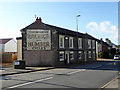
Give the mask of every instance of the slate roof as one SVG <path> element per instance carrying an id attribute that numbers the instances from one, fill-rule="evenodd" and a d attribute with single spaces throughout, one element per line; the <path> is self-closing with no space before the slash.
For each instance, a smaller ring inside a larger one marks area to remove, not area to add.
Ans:
<path id="1" fill-rule="evenodd" d="M 0 44 L 5 44 L 9 41 L 13 39 L 14 38 L 6 38 L 4 39 L 0 39 Z"/>
<path id="2" fill-rule="evenodd" d="M 57 33 L 65 35 L 76 36 L 78 35 L 79 37 L 84 38 L 92 39 L 96 40 L 97 39 L 92 36 L 91 35 L 78 32 L 71 30 L 59 27 L 52 25 L 46 24 L 42 22 L 35 22 L 37 21 L 34 22 L 31 24 L 20 30 L 22 31 L 26 31 L 28 29 L 36 29 L 43 28 L 47 30 L 48 28 L 48 30 L 52 30 L 53 29 L 57 31 Z"/>

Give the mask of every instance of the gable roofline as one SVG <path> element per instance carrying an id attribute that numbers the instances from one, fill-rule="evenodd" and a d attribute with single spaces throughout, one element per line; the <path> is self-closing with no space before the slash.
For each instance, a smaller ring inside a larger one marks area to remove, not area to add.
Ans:
<path id="1" fill-rule="evenodd" d="M 43 28 L 47 30 L 47 29 L 52 28 L 57 31 L 57 33 L 64 35 L 68 35 L 72 36 L 77 37 L 78 34 L 78 37 L 83 38 L 92 39 L 96 40 L 96 38 L 88 34 L 86 34 L 75 31 L 69 29 L 63 28 L 56 26 L 48 24 L 42 22 L 38 22 L 34 21 L 34 22 L 24 28 L 20 30 L 22 32 L 27 30 L 28 29 L 39 29 L 39 27 Z"/>
<path id="2" fill-rule="evenodd" d="M 14 38 L 3 38 L 1 39 L 0 40 L 0 44 L 5 44 Z"/>

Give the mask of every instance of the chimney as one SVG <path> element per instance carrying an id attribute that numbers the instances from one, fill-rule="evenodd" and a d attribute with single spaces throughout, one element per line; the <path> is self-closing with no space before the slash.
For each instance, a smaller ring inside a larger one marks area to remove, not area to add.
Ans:
<path id="1" fill-rule="evenodd" d="M 38 18 L 37 16 L 36 22 L 42 22 L 42 21 L 41 17 Z"/>
<path id="2" fill-rule="evenodd" d="M 103 41 L 102 38 L 99 40 Z"/>
<path id="3" fill-rule="evenodd" d="M 42 20 L 40 16 L 39 18 L 37 17 L 36 21 L 37 29 L 41 29 L 41 24 Z"/>

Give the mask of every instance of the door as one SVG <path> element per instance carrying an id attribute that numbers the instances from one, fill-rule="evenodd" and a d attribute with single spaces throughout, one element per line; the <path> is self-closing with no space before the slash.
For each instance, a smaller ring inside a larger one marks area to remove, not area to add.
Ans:
<path id="1" fill-rule="evenodd" d="M 69 52 L 67 51 L 65 51 L 65 64 L 69 64 Z"/>

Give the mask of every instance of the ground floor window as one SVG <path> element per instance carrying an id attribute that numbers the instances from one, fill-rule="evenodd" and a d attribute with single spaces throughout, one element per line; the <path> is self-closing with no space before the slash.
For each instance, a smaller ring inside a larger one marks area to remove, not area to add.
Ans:
<path id="1" fill-rule="evenodd" d="M 83 54 L 82 51 L 79 51 L 78 54 L 78 59 L 82 59 Z"/>
<path id="2" fill-rule="evenodd" d="M 96 57 L 95 52 L 95 51 L 93 51 L 93 58 L 95 61 L 95 55 Z"/>
<path id="3" fill-rule="evenodd" d="M 74 52 L 72 50 L 69 55 L 70 56 L 70 60 L 74 60 Z"/>
<path id="4" fill-rule="evenodd" d="M 91 51 L 88 51 L 88 57 L 91 58 Z"/>
<path id="5" fill-rule="evenodd" d="M 59 59 L 60 61 L 64 61 L 64 51 L 60 51 L 62 52 L 59 52 Z"/>

